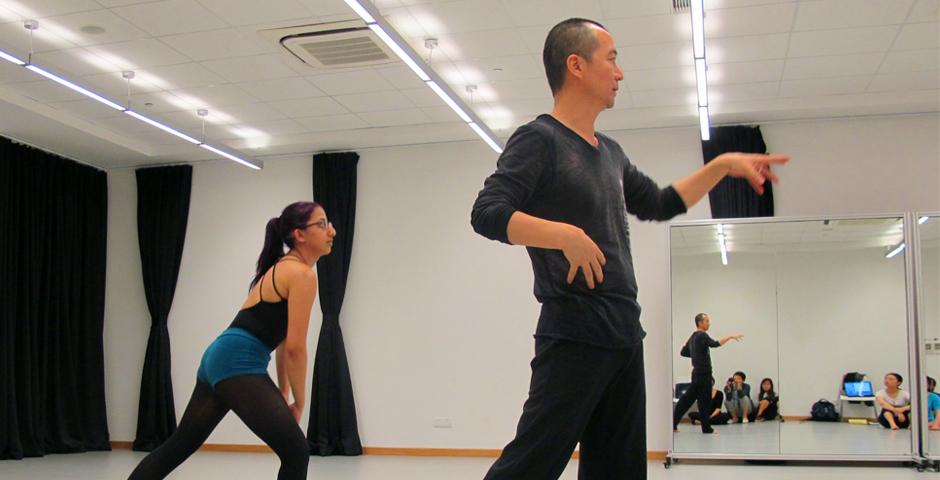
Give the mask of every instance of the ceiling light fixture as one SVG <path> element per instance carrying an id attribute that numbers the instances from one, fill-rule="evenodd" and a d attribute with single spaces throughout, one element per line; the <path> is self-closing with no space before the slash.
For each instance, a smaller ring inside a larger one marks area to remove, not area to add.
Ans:
<path id="1" fill-rule="evenodd" d="M 899 244 L 886 254 L 885 257 L 889 259 L 892 258 L 897 255 L 904 250 L 906 246 L 905 243 L 902 242 Z"/>
<path id="2" fill-rule="evenodd" d="M 693 45 L 693 57 L 695 65 L 698 97 L 699 117 L 702 141 L 706 141 L 710 140 L 710 126 L 707 89 L 707 67 L 704 31 L 704 0 L 691 0 L 691 14 Z"/>
<path id="3" fill-rule="evenodd" d="M 718 241 L 721 254 L 721 260 L 723 265 L 726 266 L 728 265 L 728 252 L 726 242 L 726 235 L 724 232 L 724 228 L 723 224 L 717 224 L 718 236 Z"/>
<path id="4" fill-rule="evenodd" d="M 430 88 L 488 145 L 498 153 L 502 153 L 503 148 L 494 135 L 482 120 L 471 109 L 467 107 L 442 79 L 420 58 L 384 19 L 373 4 L 367 0 L 344 0 L 347 5 L 352 8 L 376 35 Z"/>
<path id="5" fill-rule="evenodd" d="M 32 50 L 29 54 L 29 62 L 24 62 L 15 56 L 0 50 L 0 58 L 25 68 L 43 77 L 114 109 L 122 112 L 145 123 L 193 144 L 201 147 L 223 157 L 257 170 L 261 169 L 262 165 L 226 152 L 157 121 L 136 112 L 130 109 L 130 80 L 134 78 L 134 71 L 123 71 L 121 76 L 128 81 L 128 103 L 127 108 L 77 84 L 44 69 L 32 63 Z M 38 20 L 27 20 L 23 25 L 31 33 L 38 28 Z"/>
<path id="6" fill-rule="evenodd" d="M 918 223 L 920 225 L 925 224 L 929 219 L 929 217 L 927 216 L 921 216 L 918 220 L 917 224 Z"/>

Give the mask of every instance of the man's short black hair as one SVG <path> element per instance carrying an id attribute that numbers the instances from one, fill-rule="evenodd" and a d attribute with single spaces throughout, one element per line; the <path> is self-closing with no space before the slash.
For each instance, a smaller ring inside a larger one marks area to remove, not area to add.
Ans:
<path id="1" fill-rule="evenodd" d="M 695 323 L 696 327 L 700 326 L 701 322 L 705 321 L 704 320 L 707 316 L 707 314 L 703 313 L 698 313 L 694 318 Z"/>
<path id="2" fill-rule="evenodd" d="M 548 34 L 543 49 L 543 62 L 551 91 L 554 96 L 563 86 L 567 69 L 567 58 L 572 54 L 576 54 L 588 60 L 597 46 L 597 37 L 591 25 L 607 30 L 598 22 L 582 18 L 570 18 L 555 25 Z"/>

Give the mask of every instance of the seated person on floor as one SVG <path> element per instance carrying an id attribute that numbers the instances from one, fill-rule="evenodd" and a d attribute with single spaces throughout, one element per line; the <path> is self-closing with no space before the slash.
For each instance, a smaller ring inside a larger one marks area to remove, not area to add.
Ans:
<path id="1" fill-rule="evenodd" d="M 750 385 L 745 382 L 746 376 L 743 372 L 739 371 L 734 373 L 733 377 L 729 378 L 724 390 L 726 399 L 725 405 L 733 423 L 748 423 L 751 414 L 754 410 L 754 405 L 750 395 Z"/>
<path id="2" fill-rule="evenodd" d="M 728 414 L 721 411 L 724 399 L 724 395 L 721 391 L 714 388 L 714 379 L 712 379 L 711 402 L 710 406 L 711 410 L 709 421 L 710 425 L 726 425 L 730 418 Z M 688 415 L 694 425 L 701 421 L 701 416 L 700 412 L 690 412 Z"/>
<path id="3" fill-rule="evenodd" d="M 779 413 L 778 405 L 779 399 L 774 389 L 773 381 L 769 378 L 764 378 L 761 382 L 760 391 L 757 400 L 758 400 L 757 411 L 753 414 L 751 419 L 760 422 L 767 420 L 776 420 Z"/>
<path id="4" fill-rule="evenodd" d="M 936 385 L 936 381 L 933 377 L 927 376 L 927 386 L 928 392 L 927 397 L 928 421 L 928 428 L 931 430 L 940 430 L 940 394 L 935 392 Z"/>
<path id="5" fill-rule="evenodd" d="M 910 418 L 911 409 L 910 400 L 910 395 L 907 391 L 901 390 L 900 386 L 903 382 L 901 375 L 897 373 L 887 373 L 884 378 L 885 389 L 879 390 L 875 395 L 878 403 L 882 409 L 879 415 L 878 420 L 883 427 L 895 430 L 902 428 L 909 428 L 911 423 Z"/>

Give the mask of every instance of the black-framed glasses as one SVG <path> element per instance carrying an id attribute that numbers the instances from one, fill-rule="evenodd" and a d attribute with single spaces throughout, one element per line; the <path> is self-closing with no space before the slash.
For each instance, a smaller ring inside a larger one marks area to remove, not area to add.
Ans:
<path id="1" fill-rule="evenodd" d="M 325 219 L 321 219 L 317 221 L 310 223 L 304 226 L 305 229 L 311 226 L 316 226 L 323 230 L 327 230 L 333 226 L 331 222 L 329 222 Z"/>

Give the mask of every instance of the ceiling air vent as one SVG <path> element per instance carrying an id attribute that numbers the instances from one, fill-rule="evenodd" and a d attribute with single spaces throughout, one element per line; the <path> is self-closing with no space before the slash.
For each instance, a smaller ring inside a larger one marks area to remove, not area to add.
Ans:
<path id="1" fill-rule="evenodd" d="M 673 12 L 677 13 L 689 11 L 691 6 L 690 3 L 691 0 L 671 0 Z"/>
<path id="2" fill-rule="evenodd" d="M 352 21 L 284 28 L 260 32 L 264 35 L 275 40 L 300 60 L 312 67 L 320 69 L 328 69 L 366 67 L 397 62 L 397 57 L 363 22 Z"/>

